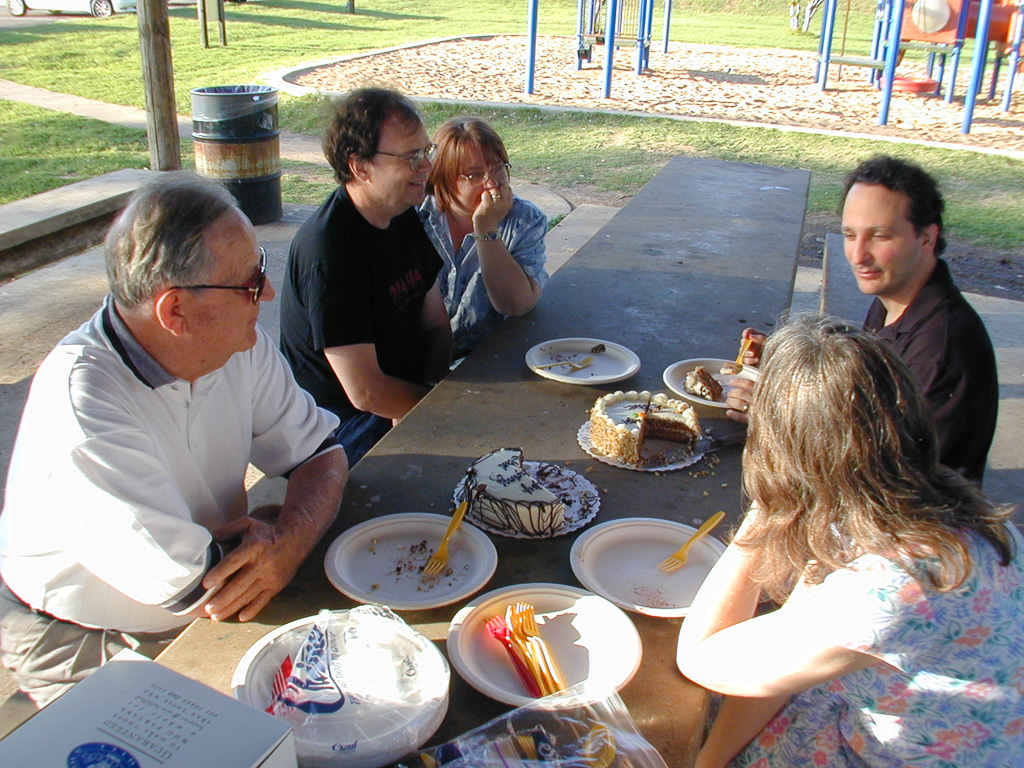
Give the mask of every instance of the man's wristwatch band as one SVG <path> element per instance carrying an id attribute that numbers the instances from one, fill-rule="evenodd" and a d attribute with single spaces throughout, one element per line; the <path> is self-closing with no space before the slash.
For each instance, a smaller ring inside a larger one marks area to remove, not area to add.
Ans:
<path id="1" fill-rule="evenodd" d="M 499 236 L 496 230 L 491 231 L 483 234 L 471 233 L 471 237 L 476 241 L 492 241 L 497 240 Z"/>

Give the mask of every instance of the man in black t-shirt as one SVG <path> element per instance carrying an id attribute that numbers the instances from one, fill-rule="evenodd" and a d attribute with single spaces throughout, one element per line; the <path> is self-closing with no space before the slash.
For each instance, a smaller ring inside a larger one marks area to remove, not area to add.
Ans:
<path id="1" fill-rule="evenodd" d="M 299 382 L 324 407 L 340 416 L 339 436 L 353 464 L 429 391 L 429 387 L 447 373 L 451 355 L 451 329 L 436 278 L 443 263 L 424 231 L 414 208 L 423 200 L 434 151 L 420 114 L 406 98 L 392 91 L 372 88 L 357 90 L 337 102 L 323 140 L 324 151 L 340 185 L 298 231 L 291 245 L 282 294 L 281 317 L 281 347 Z"/>

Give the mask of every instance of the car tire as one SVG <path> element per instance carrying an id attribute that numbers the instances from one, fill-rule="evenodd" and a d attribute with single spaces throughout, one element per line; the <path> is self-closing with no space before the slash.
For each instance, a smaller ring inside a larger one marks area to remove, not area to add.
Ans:
<path id="1" fill-rule="evenodd" d="M 27 6 L 24 0 L 7 0 L 7 7 L 10 14 L 17 17 L 24 16 L 27 11 Z"/>
<path id="2" fill-rule="evenodd" d="M 91 0 L 90 7 L 91 15 L 98 18 L 105 18 L 113 15 L 113 0 Z"/>

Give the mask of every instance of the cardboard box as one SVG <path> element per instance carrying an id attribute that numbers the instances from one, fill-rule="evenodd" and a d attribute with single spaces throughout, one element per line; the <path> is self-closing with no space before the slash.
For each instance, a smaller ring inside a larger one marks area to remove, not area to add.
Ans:
<path id="1" fill-rule="evenodd" d="M 29 719 L 0 742 L 0 766 L 33 766 L 39 768 L 197 768 L 208 766 L 219 768 L 296 768 L 296 753 L 290 725 L 132 652 L 120 652 L 110 662 Z"/>

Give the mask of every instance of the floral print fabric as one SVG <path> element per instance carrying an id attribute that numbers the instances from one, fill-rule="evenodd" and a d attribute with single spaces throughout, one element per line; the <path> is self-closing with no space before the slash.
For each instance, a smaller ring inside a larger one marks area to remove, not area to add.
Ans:
<path id="1" fill-rule="evenodd" d="M 963 586 L 944 594 L 927 587 L 894 562 L 872 555 L 859 558 L 848 568 L 830 575 L 819 585 L 796 591 L 780 610 L 801 609 L 801 615 L 812 615 L 832 626 L 836 645 L 877 657 L 879 663 L 794 696 L 759 735 L 731 764 L 738 768 L 767 768 L 771 766 L 843 766 L 881 768 L 909 766 L 931 768 L 1024 766 L 1024 563 L 1020 536 L 1011 526 L 1020 556 L 1003 568 L 992 545 L 972 536 L 968 543 L 974 566 Z"/>

